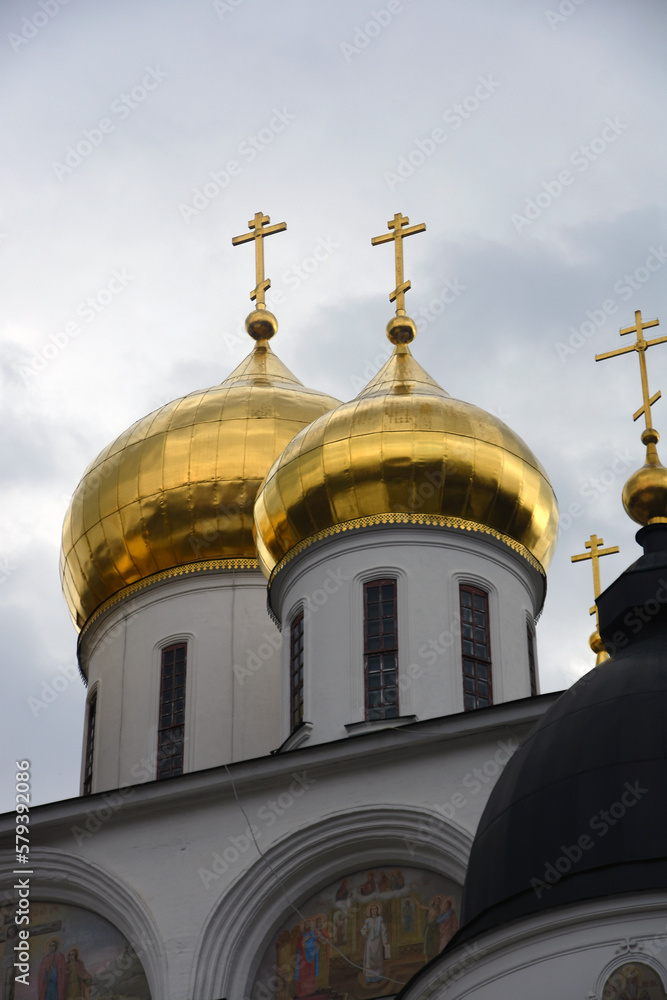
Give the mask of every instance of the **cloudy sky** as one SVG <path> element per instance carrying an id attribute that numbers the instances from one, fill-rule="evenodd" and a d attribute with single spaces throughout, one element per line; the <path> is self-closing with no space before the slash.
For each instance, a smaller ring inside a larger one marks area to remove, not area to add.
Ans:
<path id="1" fill-rule="evenodd" d="M 254 279 L 251 250 L 230 245 L 258 209 L 289 226 L 265 245 L 280 326 L 274 349 L 303 382 L 348 400 L 387 357 L 388 291 L 394 286 L 391 250 L 370 245 L 396 210 L 428 228 L 405 244 L 409 311 L 420 323 L 414 354 L 450 393 L 495 412 L 525 439 L 547 469 L 559 498 L 563 527 L 538 635 L 542 690 L 563 689 L 590 667 L 590 567 L 569 563 L 593 531 L 622 551 L 600 564 L 604 586 L 638 556 L 633 527 L 620 506 L 621 485 L 644 458 L 632 412 L 641 404 L 636 356 L 595 364 L 594 354 L 622 346 L 617 331 L 633 322 L 635 308 L 667 325 L 667 252 L 665 4 L 662 0 L 356 0 L 114 0 L 4 0 L 0 7 L 3 213 L 0 219 L 1 343 L 0 578 L 3 708 L 0 809 L 12 808 L 14 759 L 31 760 L 36 802 L 77 795 L 85 691 L 74 671 L 76 636 L 60 593 L 58 561 L 62 517 L 83 470 L 100 449 L 136 419 L 172 398 L 221 381 L 252 346 L 242 328 Z M 650 390 L 667 389 L 667 346 L 649 352 Z M 667 434 L 665 400 L 654 406 L 656 426 Z"/>

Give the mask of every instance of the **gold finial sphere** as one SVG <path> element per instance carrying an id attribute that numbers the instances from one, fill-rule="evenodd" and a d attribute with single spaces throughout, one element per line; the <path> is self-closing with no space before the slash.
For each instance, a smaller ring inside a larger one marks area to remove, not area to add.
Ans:
<path id="1" fill-rule="evenodd" d="M 395 345 L 406 345 L 412 342 L 416 335 L 417 329 L 416 324 L 410 317 L 395 315 L 388 323 L 386 329 L 388 339 Z"/>
<path id="2" fill-rule="evenodd" d="M 641 436 L 641 440 L 644 445 L 657 444 L 659 440 L 659 433 L 653 428 L 648 428 L 643 431 Z"/>
<path id="3" fill-rule="evenodd" d="M 589 645 L 592 651 L 597 654 L 607 652 L 599 632 L 596 628 L 589 638 Z"/>
<path id="4" fill-rule="evenodd" d="M 265 309 L 251 311 L 247 317 L 245 323 L 245 327 L 248 334 L 257 341 L 262 340 L 269 340 L 276 334 L 278 327 L 278 321 L 274 314 Z"/>
<path id="5" fill-rule="evenodd" d="M 622 497 L 624 509 L 631 519 L 642 525 L 667 521 L 667 469 L 658 461 L 649 462 L 630 476 L 623 489 Z"/>

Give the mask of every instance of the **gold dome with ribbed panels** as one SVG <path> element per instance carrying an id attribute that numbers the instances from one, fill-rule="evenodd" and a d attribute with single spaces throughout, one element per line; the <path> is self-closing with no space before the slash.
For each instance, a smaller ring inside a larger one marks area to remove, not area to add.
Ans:
<path id="1" fill-rule="evenodd" d="M 376 524 L 415 524 L 466 529 L 490 534 L 525 556 L 538 570 L 547 568 L 555 546 L 558 520 L 556 497 L 545 471 L 525 443 L 498 418 L 473 405 L 451 397 L 415 360 L 409 349 L 396 335 L 394 352 L 381 370 L 355 399 L 320 417 L 294 438 L 274 464 L 258 494 L 255 506 L 255 530 L 260 566 L 268 577 L 304 548 L 324 537 Z"/>
<path id="2" fill-rule="evenodd" d="M 105 602 L 119 598 L 162 574 L 195 572 L 203 568 L 256 567 L 257 554 L 252 531 L 254 502 L 259 487 L 274 460 L 299 431 L 340 402 L 334 398 L 303 386 L 273 353 L 266 339 L 258 339 L 252 352 L 222 384 L 178 398 L 139 420 L 106 448 L 88 467 L 74 494 L 65 519 L 61 555 L 61 572 L 64 594 L 75 623 L 80 629 Z"/>

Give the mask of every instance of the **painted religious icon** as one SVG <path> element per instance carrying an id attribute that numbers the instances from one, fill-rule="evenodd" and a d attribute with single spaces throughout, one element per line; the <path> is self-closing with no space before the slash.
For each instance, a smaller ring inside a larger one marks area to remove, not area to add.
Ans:
<path id="1" fill-rule="evenodd" d="M 414 899 L 416 906 L 426 911 L 427 915 L 424 931 L 424 952 L 429 960 L 443 950 L 458 928 L 458 922 L 452 898 L 435 895 L 426 906 Z"/>
<path id="2" fill-rule="evenodd" d="M 384 971 L 384 960 L 390 958 L 390 950 L 386 925 L 381 914 L 381 907 L 376 902 L 368 906 L 366 919 L 361 929 L 361 934 L 365 941 L 363 964 L 366 984 L 382 982 L 385 978 Z"/>
<path id="3" fill-rule="evenodd" d="M 661 979 L 657 972 L 644 963 L 626 963 L 617 969 L 608 979 L 603 990 L 603 1000 L 666 1000 L 667 996 Z"/>
<path id="4" fill-rule="evenodd" d="M 369 1000 L 398 992 L 403 983 L 444 948 L 457 930 L 461 890 L 453 881 L 429 871 L 405 867 L 378 866 L 344 875 L 298 905 L 302 920 L 289 915 L 266 950 L 250 994 L 253 1000 L 344 1000 Z"/>
<path id="5" fill-rule="evenodd" d="M 29 936 L 30 950 L 29 970 L 24 981 L 15 981 L 14 948 L 17 938 L 17 926 L 5 914 L 0 929 L 1 1000 L 116 1000 L 151 1000 L 148 984 L 139 956 L 124 936 L 108 921 L 94 913 L 78 907 L 52 902 L 31 902 Z"/>

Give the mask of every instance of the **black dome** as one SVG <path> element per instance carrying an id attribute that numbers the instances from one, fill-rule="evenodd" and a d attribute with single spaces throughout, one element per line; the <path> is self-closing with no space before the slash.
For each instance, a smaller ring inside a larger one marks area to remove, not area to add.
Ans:
<path id="1" fill-rule="evenodd" d="M 457 943 L 493 926 L 552 907 L 617 893 L 667 887 L 666 831 L 667 827 L 667 523 L 643 528 L 637 535 L 646 553 L 598 598 L 601 636 L 613 656 L 580 679 L 549 711 L 507 765 L 486 806 L 473 845 L 465 886 L 462 913 L 463 927 L 456 939 Z"/>

